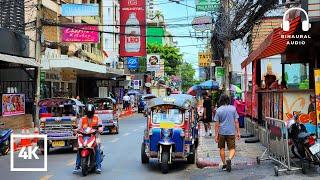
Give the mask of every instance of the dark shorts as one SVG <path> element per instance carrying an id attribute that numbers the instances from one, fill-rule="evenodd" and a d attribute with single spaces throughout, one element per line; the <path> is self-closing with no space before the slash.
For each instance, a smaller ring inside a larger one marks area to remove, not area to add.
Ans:
<path id="1" fill-rule="evenodd" d="M 235 149 L 235 135 L 221 135 L 219 134 L 218 144 L 218 148 L 220 149 L 224 149 L 225 148 L 225 144 L 226 142 L 229 150 L 231 149 Z"/>
<path id="2" fill-rule="evenodd" d="M 212 121 L 212 117 L 206 117 L 208 118 L 203 118 L 203 123 L 208 123 Z"/>

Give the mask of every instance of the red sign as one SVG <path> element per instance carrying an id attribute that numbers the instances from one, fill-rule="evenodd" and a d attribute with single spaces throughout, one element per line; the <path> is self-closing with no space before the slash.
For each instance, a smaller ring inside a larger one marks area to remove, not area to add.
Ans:
<path id="1" fill-rule="evenodd" d="M 146 13 L 145 8 L 146 4 L 145 0 L 120 0 L 120 25 L 121 23 L 120 30 L 120 57 L 128 57 L 133 56 L 137 57 L 142 56 L 146 56 Z"/>
<path id="2" fill-rule="evenodd" d="M 25 98 L 24 94 L 2 94 L 2 116 L 9 116 L 20 115 L 25 114 Z"/>
<path id="3" fill-rule="evenodd" d="M 62 27 L 62 41 L 65 42 L 83 42 L 98 43 L 99 41 L 99 31 L 98 26 L 79 25 L 72 25 L 72 27 Z"/>

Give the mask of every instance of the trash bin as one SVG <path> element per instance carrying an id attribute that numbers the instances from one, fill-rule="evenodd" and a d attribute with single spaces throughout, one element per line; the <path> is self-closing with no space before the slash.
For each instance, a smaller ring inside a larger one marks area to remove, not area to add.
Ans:
<path id="1" fill-rule="evenodd" d="M 239 126 L 240 128 L 244 128 L 244 116 L 240 116 L 238 120 L 239 122 Z"/>

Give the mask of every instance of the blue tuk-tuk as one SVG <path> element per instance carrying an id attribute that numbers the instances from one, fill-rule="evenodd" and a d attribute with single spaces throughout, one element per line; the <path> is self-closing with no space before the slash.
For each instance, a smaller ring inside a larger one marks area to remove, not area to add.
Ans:
<path id="1" fill-rule="evenodd" d="M 147 126 L 144 132 L 144 136 L 141 151 L 141 160 L 143 164 L 148 163 L 150 158 L 154 158 L 158 159 L 161 166 L 162 173 L 168 173 L 170 163 L 171 164 L 176 160 L 185 160 L 191 164 L 195 164 L 195 157 L 198 140 L 199 127 L 198 125 L 196 100 L 193 96 L 184 94 L 173 94 L 169 96 L 152 99 L 149 104 L 147 119 Z"/>

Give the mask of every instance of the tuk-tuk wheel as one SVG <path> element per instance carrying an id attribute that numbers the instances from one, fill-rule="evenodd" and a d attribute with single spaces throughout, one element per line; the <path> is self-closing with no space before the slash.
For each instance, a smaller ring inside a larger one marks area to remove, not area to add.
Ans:
<path id="1" fill-rule="evenodd" d="M 142 143 L 141 150 L 141 160 L 142 164 L 144 164 L 149 163 L 149 159 L 145 152 L 145 145 L 146 144 Z"/>
<path id="2" fill-rule="evenodd" d="M 192 145 L 190 153 L 193 153 L 191 154 L 187 157 L 187 163 L 190 164 L 194 164 L 195 163 L 196 155 L 195 147 L 193 146 Z"/>
<path id="3" fill-rule="evenodd" d="M 163 153 L 162 151 L 161 160 L 161 170 L 163 174 L 167 174 L 169 170 L 169 163 L 168 165 L 169 161 L 169 152 L 165 151 Z"/>

